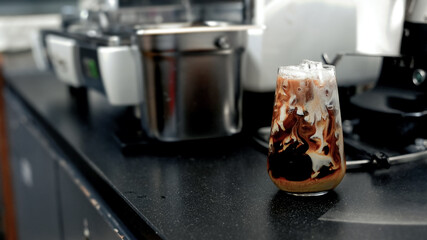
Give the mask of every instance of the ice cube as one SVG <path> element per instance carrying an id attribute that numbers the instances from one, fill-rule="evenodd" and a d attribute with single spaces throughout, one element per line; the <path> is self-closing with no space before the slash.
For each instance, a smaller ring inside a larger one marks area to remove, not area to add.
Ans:
<path id="1" fill-rule="evenodd" d="M 308 71 L 310 69 L 310 65 L 308 61 L 309 60 L 304 60 L 299 66 L 300 69 L 306 71 Z"/>
<path id="2" fill-rule="evenodd" d="M 301 64 L 299 65 L 305 70 L 314 70 L 323 69 L 323 64 L 320 62 L 313 61 L 309 60 L 303 60 Z"/>

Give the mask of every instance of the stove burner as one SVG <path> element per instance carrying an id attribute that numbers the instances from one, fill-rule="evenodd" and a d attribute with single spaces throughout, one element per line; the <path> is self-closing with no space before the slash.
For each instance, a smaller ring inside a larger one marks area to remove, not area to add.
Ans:
<path id="1" fill-rule="evenodd" d="M 355 96 L 351 98 L 351 110 L 356 113 L 359 122 L 353 126 L 356 133 L 360 136 L 360 140 L 378 146 L 382 145 L 398 149 L 406 145 L 410 145 L 414 143 L 414 139 L 421 138 L 427 138 L 427 130 L 426 126 L 427 116 L 427 107 L 426 94 L 419 92 L 397 88 L 385 87 L 378 87 L 372 90 Z"/>
<path id="2" fill-rule="evenodd" d="M 405 147 L 405 151 L 398 152 L 388 149 L 371 145 L 360 141 L 357 134 L 352 133 L 353 128 L 353 124 L 359 122 L 356 120 L 351 121 L 347 120 L 343 122 L 344 138 L 344 145 L 345 149 L 347 170 L 364 170 L 387 169 L 391 166 L 404 163 L 425 159 L 427 158 L 427 140 L 423 139 L 415 139 L 414 143 Z M 261 127 L 253 138 L 253 140 L 265 149 L 268 149 L 270 133 L 270 127 Z"/>

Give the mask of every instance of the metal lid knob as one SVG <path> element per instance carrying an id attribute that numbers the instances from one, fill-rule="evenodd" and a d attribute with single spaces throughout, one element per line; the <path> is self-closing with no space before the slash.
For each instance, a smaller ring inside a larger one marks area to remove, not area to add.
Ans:
<path id="1" fill-rule="evenodd" d="M 420 69 L 416 69 L 415 71 L 414 69 L 412 80 L 414 84 L 414 85 L 418 86 L 422 84 L 425 80 L 426 76 L 426 72 L 424 70 Z"/>
<path id="2" fill-rule="evenodd" d="M 230 44 L 227 37 L 226 36 L 222 36 L 220 37 L 216 40 L 215 45 L 219 48 L 223 49 L 227 49 L 230 48 Z"/>

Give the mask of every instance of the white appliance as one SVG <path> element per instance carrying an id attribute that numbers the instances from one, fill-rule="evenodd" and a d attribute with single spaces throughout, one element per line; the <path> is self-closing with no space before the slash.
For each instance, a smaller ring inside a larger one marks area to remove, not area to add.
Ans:
<path id="1" fill-rule="evenodd" d="M 251 91 L 260 92 L 274 91 L 275 87 L 277 70 L 279 66 L 288 65 L 294 65 L 306 59 L 321 61 L 322 53 L 326 53 L 330 56 L 345 52 L 350 53 L 357 53 L 357 40 L 369 39 L 369 36 L 358 36 L 357 21 L 359 5 L 372 3 L 368 0 L 350 0 L 346 1 L 336 0 L 267 0 L 263 5 L 258 4 L 256 10 L 256 22 L 265 26 L 264 31 L 249 31 L 247 51 L 244 75 L 244 88 Z M 337 68 L 337 80 L 339 85 L 350 85 L 356 83 L 374 81 L 378 78 L 382 61 L 382 57 L 348 56 L 341 60 Z M 393 4 L 389 4 L 385 12 L 392 11 Z"/>

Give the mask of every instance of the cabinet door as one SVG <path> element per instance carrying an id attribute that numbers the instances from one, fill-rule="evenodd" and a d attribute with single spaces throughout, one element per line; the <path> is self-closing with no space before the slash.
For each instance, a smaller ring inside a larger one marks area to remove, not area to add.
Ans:
<path id="1" fill-rule="evenodd" d="M 32 239 L 50 239 L 54 240 L 61 239 L 59 204 L 57 200 L 58 193 L 57 182 L 57 173 L 58 165 L 56 161 L 52 158 L 47 149 L 40 144 L 42 136 L 33 134 L 31 130 L 36 127 L 23 115 L 9 108 L 8 115 L 9 128 L 8 129 L 10 149 L 10 157 L 13 179 L 13 186 L 18 235 L 21 240 Z"/>
<path id="2" fill-rule="evenodd" d="M 61 205 L 64 227 L 63 226 L 65 240 L 83 239 L 98 240 L 110 240 L 127 239 L 130 237 L 120 236 L 118 229 L 114 229 L 107 223 L 106 218 L 113 222 L 115 221 L 113 217 L 105 212 L 103 217 L 98 211 L 97 208 L 102 208 L 101 203 L 94 199 L 99 199 L 96 192 L 89 186 L 81 176 L 72 175 L 61 166 L 59 171 L 60 187 L 60 193 Z"/>

